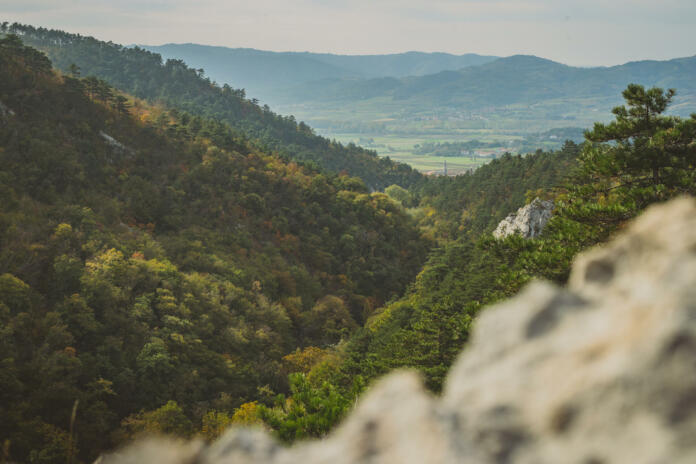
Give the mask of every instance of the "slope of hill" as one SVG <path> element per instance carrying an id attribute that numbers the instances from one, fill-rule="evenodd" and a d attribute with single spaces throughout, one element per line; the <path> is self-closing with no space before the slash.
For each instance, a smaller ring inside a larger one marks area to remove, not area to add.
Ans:
<path id="1" fill-rule="evenodd" d="M 486 309 L 473 331 L 468 348 L 460 353 L 447 378 L 443 394 L 438 398 L 423 391 L 421 378 L 410 372 L 392 373 L 367 392 L 339 430 L 314 442 L 287 448 L 279 446 L 263 433 L 241 428 L 229 431 L 219 441 L 201 451 L 199 444 L 169 440 L 133 446 L 103 460 L 107 464 L 173 461 L 177 463 L 191 462 L 193 454 L 206 456 L 206 464 L 252 463 L 257 464 L 300 463 L 331 464 L 423 464 L 475 463 L 480 464 L 565 463 L 657 463 L 690 464 L 696 461 L 692 401 L 696 380 L 693 371 L 696 319 L 693 314 L 696 256 L 696 202 L 692 199 L 682 199 L 651 208 L 611 243 L 583 255 L 573 265 L 571 284 L 564 288 L 538 281 L 515 298 Z M 614 270 L 599 282 L 597 268 Z"/>
<path id="2" fill-rule="evenodd" d="M 525 158 L 505 157 L 464 178 L 442 183 L 440 197 L 423 197 L 425 205 L 436 205 L 444 219 L 463 210 L 459 219 L 467 227 L 441 248 L 430 254 L 428 262 L 405 297 L 388 305 L 343 347 L 344 364 L 336 363 L 343 374 L 333 373 L 333 381 L 346 383 L 358 374 L 370 379 L 397 367 L 416 367 L 426 376 L 427 385 L 439 390 L 448 367 L 468 337 L 476 315 L 483 306 L 515 293 L 534 277 L 562 283 L 567 280 L 573 256 L 587 247 L 604 242 L 650 205 L 684 195 L 696 194 L 696 114 L 685 119 L 663 115 L 674 94 L 658 88 L 649 89 L 631 84 L 623 93 L 626 103 L 615 112 L 616 120 L 608 124 L 597 123 L 586 135 L 587 141 L 580 148 L 570 142 L 558 153 L 529 155 Z M 485 233 L 501 216 L 500 205 L 514 206 L 523 202 L 520 187 L 525 185 L 531 190 L 528 200 L 538 195 L 555 201 L 553 215 L 540 236 L 528 239 L 515 235 L 497 239 Z M 614 269 L 605 269 L 591 275 L 599 286 L 612 278 Z M 534 185 L 545 188 L 536 192 Z"/>
<path id="3" fill-rule="evenodd" d="M 419 200 L 419 206 L 425 210 L 420 225 L 430 230 L 435 238 L 453 240 L 464 235 L 474 238 L 485 232 L 491 232 L 501 219 L 524 204 L 529 191 L 543 195 L 544 191 L 557 187 L 575 168 L 579 146 L 569 140 L 561 150 L 550 152 L 539 152 L 523 156 L 506 154 L 477 169 L 469 174 L 453 177 L 442 176 L 434 178 L 413 191 Z"/>
<path id="4" fill-rule="evenodd" d="M 231 412 L 242 403 L 260 398 L 259 387 L 281 391 L 287 388 L 284 356 L 301 346 L 334 344 L 348 335 L 377 306 L 400 294 L 421 266 L 427 247 L 411 218 L 384 194 L 369 194 L 360 179 L 324 174 L 258 149 L 220 122 L 157 106 L 120 94 L 102 80 L 55 75 L 47 58 L 13 35 L 0 40 L 0 341 L 0 427 L 4 459 L 20 462 L 92 462 L 100 453 L 147 427 L 143 411 L 163 407 L 169 433 L 211 427 L 210 409 Z"/>
<path id="5" fill-rule="evenodd" d="M 510 284 L 509 268 L 524 267 L 524 260 L 510 259 L 502 253 L 491 251 L 482 237 L 509 213 L 525 203 L 525 194 L 529 191 L 543 195 L 562 185 L 577 164 L 578 146 L 569 143 L 562 151 L 519 156 L 506 156 L 480 168 L 470 175 L 436 179 L 419 192 L 422 213 L 421 225 L 432 231 L 443 245 L 430 253 L 427 263 L 404 297 L 387 305 L 350 339 L 342 351 L 343 362 L 334 381 L 340 384 L 357 375 L 369 380 L 401 367 L 417 367 L 425 376 L 429 387 L 438 390 L 451 364 L 465 342 L 474 319 L 481 307 L 515 291 L 523 284 L 519 281 Z"/>
<path id="6" fill-rule="evenodd" d="M 278 90 L 320 79 L 333 78 L 366 77 L 341 67 L 318 60 L 311 54 L 281 53 L 251 49 L 218 47 L 192 44 L 168 44 L 159 46 L 142 46 L 143 49 L 159 54 L 165 59 L 182 59 L 189 67 L 205 69 L 208 76 L 220 83 L 226 83 L 236 88 L 244 88 L 248 95 L 272 105 L 273 96 Z"/>
<path id="7" fill-rule="evenodd" d="M 191 44 L 167 44 L 159 46 L 142 46 L 142 48 L 159 54 L 166 59 L 180 59 L 193 68 L 203 68 L 211 78 L 221 83 L 226 83 L 238 88 L 244 88 L 249 95 L 272 105 L 279 99 L 286 88 L 323 79 L 330 79 L 419 76 L 447 70 L 455 70 L 492 61 L 497 58 L 473 54 L 455 55 L 443 53 L 431 53 L 413 52 L 385 55 L 348 55 L 322 54 L 306 52 L 273 52 L 253 49 L 220 47 Z"/>
<path id="8" fill-rule="evenodd" d="M 12 24 L 4 32 L 16 33 L 28 44 L 44 51 L 58 69 L 68 73 L 74 64 L 84 76 L 93 75 L 105 80 L 117 88 L 153 102 L 162 102 L 197 115 L 222 120 L 249 138 L 257 140 L 266 149 L 277 151 L 283 156 L 297 161 L 314 163 L 323 169 L 334 172 L 344 172 L 359 177 L 372 189 L 380 189 L 395 183 L 406 186 L 419 181 L 422 177 L 407 165 L 380 158 L 375 153 L 356 146 L 344 146 L 316 135 L 310 127 L 291 116 L 283 117 L 272 112 L 268 106 L 261 107 L 254 101 L 247 99 L 244 90 L 236 90 L 227 85 L 219 87 L 206 78 L 201 71 L 187 67 L 181 60 L 168 60 L 164 63 L 159 55 L 137 48 L 125 48 L 116 44 L 74 34 L 17 24 Z"/>

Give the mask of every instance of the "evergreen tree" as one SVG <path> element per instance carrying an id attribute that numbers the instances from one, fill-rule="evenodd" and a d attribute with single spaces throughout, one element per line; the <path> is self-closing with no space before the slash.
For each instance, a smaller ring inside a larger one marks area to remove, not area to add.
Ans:
<path id="1" fill-rule="evenodd" d="M 627 104 L 613 109 L 615 120 L 608 124 L 596 123 L 593 129 L 585 134 L 588 141 L 579 157 L 580 169 L 571 188 L 571 201 L 567 213 L 576 220 L 598 224 L 609 227 L 634 216 L 650 203 L 666 200 L 680 194 L 694 192 L 694 165 L 696 161 L 696 114 L 687 119 L 663 115 L 675 95 L 674 89 L 653 88 L 646 90 L 643 86 L 632 84 L 622 93 Z"/>
<path id="2" fill-rule="evenodd" d="M 69 68 L 69 72 L 71 76 L 75 78 L 79 78 L 80 76 L 80 67 L 73 63 L 72 63 Z"/>
<path id="3" fill-rule="evenodd" d="M 131 106 L 129 103 L 127 98 L 121 95 L 117 95 L 114 99 L 114 107 L 119 114 L 124 115 L 128 114 L 129 109 Z"/>

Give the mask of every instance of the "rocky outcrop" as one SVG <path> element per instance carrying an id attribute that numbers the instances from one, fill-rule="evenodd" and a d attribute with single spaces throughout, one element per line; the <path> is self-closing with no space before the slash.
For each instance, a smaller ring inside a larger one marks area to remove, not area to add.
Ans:
<path id="1" fill-rule="evenodd" d="M 103 131 L 99 131 L 99 135 L 106 141 L 106 143 L 110 146 L 116 151 L 120 153 L 125 153 L 132 154 L 133 152 L 132 150 L 120 142 Z"/>
<path id="2" fill-rule="evenodd" d="M 525 238 L 534 238 L 538 236 L 546 225 L 550 218 L 554 207 L 553 202 L 541 200 L 536 197 L 531 203 L 521 208 L 516 212 L 510 214 L 499 223 L 493 234 L 494 237 L 500 239 L 514 234 L 518 234 Z"/>
<path id="3" fill-rule="evenodd" d="M 651 208 L 612 243 L 578 257 L 567 289 L 539 281 L 527 287 L 519 296 L 483 311 L 477 322 L 471 342 L 451 370 L 442 397 L 436 399 L 425 391 L 416 373 L 400 372 L 389 375 L 367 393 L 345 423 L 327 439 L 282 448 L 261 431 L 233 429 L 212 445 L 158 441 L 143 441 L 116 455 L 106 456 L 102 462 L 118 464 L 149 462 L 220 464 L 261 463 L 518 463 L 553 464 L 666 463 L 683 464 L 696 462 L 696 213 L 696 204 L 690 198 Z"/>
<path id="4" fill-rule="evenodd" d="M 0 118 L 6 118 L 10 116 L 14 116 L 15 112 L 9 108 L 0 101 Z"/>

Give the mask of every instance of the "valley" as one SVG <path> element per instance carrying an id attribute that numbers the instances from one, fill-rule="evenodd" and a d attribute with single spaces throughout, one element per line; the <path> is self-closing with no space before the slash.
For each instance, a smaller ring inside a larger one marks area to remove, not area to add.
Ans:
<path id="1" fill-rule="evenodd" d="M 533 152 L 538 149 L 547 150 L 559 149 L 567 139 L 578 143 L 582 141 L 584 128 L 590 128 L 594 121 L 602 119 L 598 110 L 592 106 L 592 102 L 585 102 L 586 110 L 582 114 L 564 119 L 526 119 L 520 113 L 524 110 L 521 106 L 488 113 L 463 112 L 445 108 L 419 113 L 417 108 L 412 108 L 413 113 L 401 108 L 395 103 L 387 99 L 375 99 L 378 101 L 358 102 L 346 108 L 342 105 L 333 105 L 326 103 L 287 105 L 277 105 L 281 113 L 290 114 L 314 128 L 318 134 L 345 144 L 351 143 L 375 151 L 380 155 L 409 165 L 423 173 L 439 173 L 443 171 L 444 162 L 447 161 L 449 175 L 457 175 L 481 165 L 506 152 L 521 154 Z M 418 151 L 417 146 L 429 143 L 467 144 L 462 156 L 439 156 Z M 608 119 L 610 112 L 605 111 L 602 118 Z"/>
<path id="2" fill-rule="evenodd" d="M 405 451 L 412 442 L 390 442 L 394 429 L 408 438 L 442 422 L 454 439 L 446 448 L 456 463 L 465 455 L 462 425 L 438 405 L 451 399 L 452 379 L 466 378 L 457 397 L 462 411 L 481 403 L 481 428 L 473 437 L 493 462 L 522 462 L 507 447 L 525 447 L 536 426 L 554 437 L 560 451 L 579 423 L 594 430 L 597 388 L 583 382 L 583 372 L 598 372 L 599 385 L 618 355 L 635 360 L 634 338 L 621 335 L 632 324 L 660 342 L 639 344 L 663 355 L 641 357 L 640 372 L 653 379 L 655 359 L 669 361 L 649 393 L 641 376 L 631 389 L 651 411 L 666 384 L 681 393 L 662 408 L 660 437 L 691 432 L 680 381 L 693 359 L 691 333 L 679 332 L 688 313 L 693 261 L 680 258 L 695 247 L 690 233 L 696 182 L 696 58 L 635 62 L 613 67 L 579 68 L 528 55 L 506 56 L 414 52 L 364 55 L 268 51 L 195 45 L 156 47 L 122 45 L 107 38 L 0 20 L 0 461 L 36 464 L 122 463 L 120 449 L 158 450 L 156 458 L 135 457 L 133 462 L 217 462 L 217 442 L 232 461 L 238 451 L 252 462 L 293 457 L 279 445 L 312 439 L 329 447 L 335 434 L 352 435 L 338 424 L 364 409 L 364 399 L 382 390 L 381 406 L 399 402 L 398 407 L 369 407 L 349 447 L 362 453 L 354 462 L 393 462 L 376 454 L 371 439 Z M 549 339 L 542 357 L 561 352 L 575 339 L 573 382 L 560 406 L 553 395 L 541 422 L 534 413 L 540 391 L 520 385 L 561 385 L 555 371 L 518 370 L 539 360 L 527 348 Z M 603 306 L 591 302 L 604 291 L 615 310 L 579 332 L 565 320 L 583 321 Z M 615 422 L 622 425 L 627 374 L 616 372 Z M 517 390 L 525 404 L 486 403 L 489 391 Z M 387 378 L 408 379 L 405 390 L 379 387 L 384 377 L 401 368 L 415 372 Z M 595 350 L 594 331 L 615 342 L 610 361 Z M 621 304 L 630 289 L 643 313 L 627 319 Z M 475 391 L 466 386 L 479 372 L 498 386 Z M 573 408 L 577 384 L 588 385 L 582 416 Z M 500 382 L 499 353 L 518 361 Z M 634 263 L 657 263 L 661 281 L 653 286 L 653 269 L 635 270 Z M 605 247 L 600 257 L 572 263 L 596 246 Z M 457 362 L 465 348 L 487 353 Z M 534 420 L 522 428 L 518 410 Z M 170 440 L 148 447 L 153 436 Z M 581 462 L 601 462 L 592 454 Z"/>
<path id="3" fill-rule="evenodd" d="M 423 173 L 443 173 L 445 158 L 419 153 L 416 146 L 425 143 L 482 142 L 463 156 L 448 156 L 448 175 L 464 173 L 505 152 L 521 153 L 560 148 L 565 140 L 547 132 L 569 130 L 574 134 L 569 139 L 580 143 L 583 130 L 611 119 L 611 109 L 622 101 L 618 96 L 621 86 L 627 82 L 680 88 L 670 112 L 684 117 L 696 110 L 696 90 L 690 77 L 696 68 L 696 57 L 663 62 L 645 61 L 604 68 L 576 68 L 533 56 L 515 56 L 500 58 L 488 56 L 411 53 L 381 56 L 350 56 L 268 52 L 257 50 L 170 44 L 146 49 L 162 53 L 165 58 L 182 59 L 191 66 L 203 68 L 213 80 L 246 89 L 248 95 L 282 114 L 289 114 L 306 123 L 324 137 L 374 150 L 381 156 L 403 162 Z"/>

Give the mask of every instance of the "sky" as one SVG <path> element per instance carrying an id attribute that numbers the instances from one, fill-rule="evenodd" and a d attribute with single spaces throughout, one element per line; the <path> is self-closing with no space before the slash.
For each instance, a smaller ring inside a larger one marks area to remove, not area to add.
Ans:
<path id="1" fill-rule="evenodd" d="M 19 22 L 93 36 L 123 44 L 193 43 L 281 51 L 306 51 L 348 54 L 370 54 L 393 53 L 415 50 L 428 52 L 473 53 L 502 56 L 517 54 L 531 54 L 576 66 L 613 65 L 643 59 L 665 59 L 696 55 L 696 0 L 315 0 L 0 0 L 0 21 Z"/>

